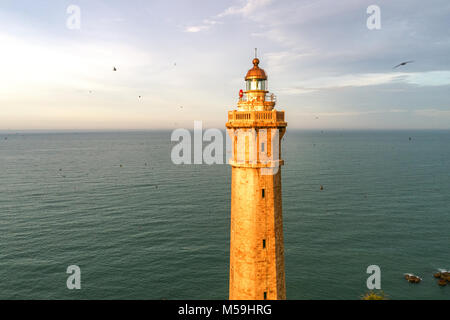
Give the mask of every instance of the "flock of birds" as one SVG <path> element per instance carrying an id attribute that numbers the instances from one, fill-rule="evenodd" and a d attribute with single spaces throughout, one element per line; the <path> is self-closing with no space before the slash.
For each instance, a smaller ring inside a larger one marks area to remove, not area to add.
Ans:
<path id="1" fill-rule="evenodd" d="M 434 278 L 438 279 L 438 285 L 443 287 L 450 283 L 450 271 L 449 271 L 442 269 L 438 269 L 438 271 L 433 274 Z M 419 283 L 423 280 L 419 276 L 409 273 L 404 274 L 406 280 L 411 283 Z"/>

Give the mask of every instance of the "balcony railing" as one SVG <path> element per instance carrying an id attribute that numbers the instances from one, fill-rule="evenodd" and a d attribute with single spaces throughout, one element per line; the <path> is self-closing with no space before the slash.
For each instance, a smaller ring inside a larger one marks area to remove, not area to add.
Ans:
<path id="1" fill-rule="evenodd" d="M 284 122 L 284 111 L 278 111 L 274 110 L 270 111 L 238 111 L 234 110 L 228 112 L 228 121 L 253 121 L 280 122 Z"/>
<path id="2" fill-rule="evenodd" d="M 268 102 L 272 102 L 276 103 L 276 95 L 275 95 L 272 93 L 266 93 L 264 97 L 264 101 Z M 248 95 L 247 93 L 244 93 L 242 98 L 239 99 L 239 101 L 250 101 L 252 100 L 249 100 Z"/>

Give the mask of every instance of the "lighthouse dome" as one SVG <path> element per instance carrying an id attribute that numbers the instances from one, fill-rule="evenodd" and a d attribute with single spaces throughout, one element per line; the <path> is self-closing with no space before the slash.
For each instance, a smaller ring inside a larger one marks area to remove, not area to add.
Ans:
<path id="1" fill-rule="evenodd" d="M 246 75 L 245 80 L 257 79 L 260 80 L 267 80 L 267 76 L 264 70 L 258 67 L 259 63 L 260 62 L 258 58 L 254 58 L 253 61 L 252 60 L 254 67 L 249 70 L 248 71 Z"/>

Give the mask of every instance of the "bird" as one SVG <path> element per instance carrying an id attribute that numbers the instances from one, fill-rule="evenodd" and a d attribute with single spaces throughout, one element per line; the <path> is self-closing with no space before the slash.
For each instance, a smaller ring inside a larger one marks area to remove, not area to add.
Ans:
<path id="1" fill-rule="evenodd" d="M 113 67 L 113 71 L 117 71 L 116 67 Z"/>
<path id="2" fill-rule="evenodd" d="M 407 61 L 403 62 L 393 67 L 393 69 L 397 68 L 401 66 L 403 66 L 409 63 L 413 63 L 415 61 Z"/>
<path id="3" fill-rule="evenodd" d="M 141 96 L 138 97 L 141 98 Z"/>

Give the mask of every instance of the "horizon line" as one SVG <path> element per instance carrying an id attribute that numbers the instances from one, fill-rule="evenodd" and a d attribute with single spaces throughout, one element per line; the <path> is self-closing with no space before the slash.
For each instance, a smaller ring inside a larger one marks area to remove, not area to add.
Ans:
<path id="1" fill-rule="evenodd" d="M 109 133 L 154 132 L 169 132 L 178 129 L 182 129 L 181 127 L 179 128 L 166 128 L 150 129 L 152 128 L 144 129 L 120 129 L 116 128 L 104 129 L 0 129 L 0 134 L 15 134 L 24 133 L 28 134 L 37 133 Z M 317 132 L 334 131 L 345 131 L 349 132 L 354 131 L 376 131 L 380 132 L 397 131 L 450 131 L 450 128 L 290 128 L 290 131 Z M 218 129 L 222 131 L 226 131 L 226 128 L 205 127 L 201 130 Z M 190 131 L 194 128 L 183 128 Z"/>

